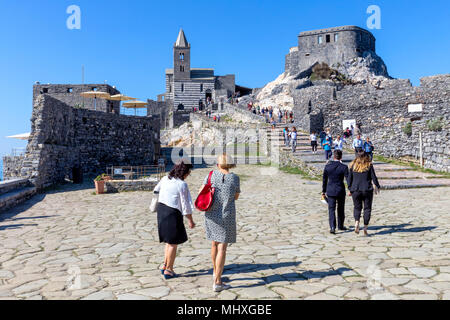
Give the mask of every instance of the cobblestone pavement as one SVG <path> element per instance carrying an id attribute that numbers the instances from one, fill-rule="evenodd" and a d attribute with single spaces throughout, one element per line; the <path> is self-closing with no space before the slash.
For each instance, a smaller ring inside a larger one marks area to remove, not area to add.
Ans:
<path id="1" fill-rule="evenodd" d="M 156 215 L 148 211 L 152 193 L 144 192 L 130 192 L 118 194 L 92 195 L 93 189 L 81 189 L 68 185 L 44 195 L 40 195 L 0 216 L 0 299 L 450 299 L 450 283 L 449 188 L 439 188 L 384 191 L 375 198 L 369 238 L 350 231 L 331 235 L 329 231 L 326 207 L 319 201 L 320 182 L 302 180 L 300 176 L 277 172 L 274 168 L 259 166 L 240 166 L 235 171 L 241 175 L 242 195 L 237 204 L 238 220 L 238 242 L 229 248 L 224 276 L 232 288 L 219 294 L 212 291 L 212 274 L 208 242 L 205 238 L 204 221 L 201 213 L 195 212 L 196 229 L 188 229 L 189 241 L 181 245 L 174 269 L 181 277 L 166 281 L 162 278 L 158 269 L 163 259 L 163 245 L 157 241 Z M 187 180 L 194 196 L 209 168 L 195 170 Z M 347 197 L 346 226 L 353 224 L 351 200 Z"/>

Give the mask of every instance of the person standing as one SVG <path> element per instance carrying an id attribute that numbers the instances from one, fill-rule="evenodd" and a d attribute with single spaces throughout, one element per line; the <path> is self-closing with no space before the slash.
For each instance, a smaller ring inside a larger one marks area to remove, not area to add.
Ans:
<path id="1" fill-rule="evenodd" d="M 229 156 L 224 154 L 218 157 L 217 164 L 218 170 L 214 170 L 211 176 L 211 183 L 215 190 L 213 198 L 213 203 L 210 209 L 205 212 L 205 218 L 206 238 L 212 242 L 211 249 L 211 255 L 213 266 L 213 276 L 214 280 L 213 289 L 216 293 L 231 287 L 223 283 L 222 277 L 226 256 L 226 252 L 228 244 L 236 242 L 236 213 L 235 202 L 241 193 L 239 176 L 233 173 L 230 173 L 230 169 L 235 167 L 234 160 Z M 206 185 L 208 180 L 208 175 L 204 180 L 203 184 Z"/>
<path id="2" fill-rule="evenodd" d="M 354 140 L 352 145 L 354 150 L 355 150 L 355 154 L 356 156 L 359 152 L 363 151 L 363 140 L 361 139 L 361 135 L 358 134 Z"/>
<path id="3" fill-rule="evenodd" d="M 366 140 L 363 145 L 364 152 L 368 155 L 371 161 L 373 160 L 373 153 L 374 147 L 372 142 L 371 142 L 369 137 L 366 137 Z"/>
<path id="4" fill-rule="evenodd" d="M 361 212 L 364 205 L 364 235 L 368 236 L 367 231 L 371 216 L 374 189 L 372 184 L 375 184 L 375 192 L 379 193 L 380 186 L 372 164 L 368 155 L 363 152 L 359 152 L 355 160 L 350 163 L 350 170 L 347 181 L 349 192 L 349 196 L 352 196 L 354 207 L 355 233 L 359 234 Z"/>
<path id="5" fill-rule="evenodd" d="M 329 217 L 330 233 L 335 234 L 336 228 L 336 205 L 337 207 L 337 226 L 339 230 L 348 230 L 344 225 L 345 215 L 345 197 L 346 195 L 344 182 L 344 178 L 347 178 L 349 174 L 348 167 L 342 163 L 342 150 L 334 150 L 334 160 L 327 163 L 323 173 L 322 195 L 327 195 L 328 199 L 328 209 Z"/>
<path id="6" fill-rule="evenodd" d="M 322 130 L 319 135 L 320 140 L 320 144 L 322 148 L 323 146 L 323 144 L 326 137 L 326 133 Z"/>
<path id="7" fill-rule="evenodd" d="M 283 135 L 286 148 L 287 147 L 289 147 L 289 131 L 288 127 L 285 127 L 283 130 Z"/>
<path id="8" fill-rule="evenodd" d="M 330 159 L 332 155 L 332 142 L 329 137 L 327 135 L 323 141 L 322 147 L 323 147 L 325 158 L 327 161 L 330 160 Z"/>
<path id="9" fill-rule="evenodd" d="M 293 127 L 291 132 L 290 134 L 292 150 L 293 154 L 296 150 L 297 142 L 297 132 L 296 127 Z"/>
<path id="10" fill-rule="evenodd" d="M 289 114 L 290 123 L 293 123 L 294 121 L 293 117 L 293 113 L 291 110 Z"/>
<path id="11" fill-rule="evenodd" d="M 317 136 L 315 132 L 313 131 L 310 136 L 311 145 L 312 149 L 312 153 L 315 154 L 317 150 Z"/>
<path id="12" fill-rule="evenodd" d="M 343 151 L 343 141 L 340 135 L 338 135 L 336 139 L 333 143 L 334 150 L 339 150 Z"/>
<path id="13" fill-rule="evenodd" d="M 176 256 L 177 246 L 188 240 L 186 230 L 183 221 L 183 215 L 187 218 L 191 229 L 196 227 L 192 217 L 193 208 L 193 204 L 187 183 L 184 181 L 189 175 L 193 167 L 192 164 L 187 164 L 182 161 L 171 170 L 168 176 L 163 177 L 154 189 L 154 194 L 158 194 L 157 214 L 159 242 L 166 242 L 164 263 L 161 272 L 166 280 L 176 277 L 173 268 Z"/>

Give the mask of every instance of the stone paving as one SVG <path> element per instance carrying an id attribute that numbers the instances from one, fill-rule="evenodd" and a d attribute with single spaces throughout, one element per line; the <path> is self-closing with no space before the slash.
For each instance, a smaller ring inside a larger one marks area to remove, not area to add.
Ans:
<path id="1" fill-rule="evenodd" d="M 180 246 L 175 268 L 180 278 L 164 281 L 158 269 L 163 259 L 163 245 L 158 242 L 156 215 L 147 210 L 152 196 L 150 192 L 129 192 L 117 194 L 93 195 L 93 189 L 66 185 L 44 195 L 37 195 L 32 199 L 0 216 L 0 299 L 450 299 L 450 249 L 449 188 L 441 188 L 383 191 L 374 199 L 374 210 L 368 238 L 350 231 L 331 235 L 328 231 L 327 208 L 319 201 L 321 184 L 263 166 L 240 166 L 234 171 L 241 176 L 242 195 L 237 203 L 238 241 L 229 248 L 224 276 L 232 288 L 219 294 L 212 291 L 212 274 L 208 242 L 205 238 L 204 221 L 201 213 L 195 212 L 196 229 L 188 229 L 189 241 Z M 195 169 L 187 181 L 194 196 L 209 168 Z M 347 197 L 346 226 L 353 224 L 351 200 Z"/>

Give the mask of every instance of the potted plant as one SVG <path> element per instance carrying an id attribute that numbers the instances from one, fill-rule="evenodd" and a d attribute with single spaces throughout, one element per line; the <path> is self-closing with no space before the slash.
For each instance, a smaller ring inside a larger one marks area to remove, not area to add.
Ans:
<path id="1" fill-rule="evenodd" d="M 103 194 L 104 192 L 105 181 L 104 177 L 107 176 L 104 174 L 100 174 L 102 175 L 97 176 L 94 181 L 96 190 L 97 195 L 98 194 Z"/>

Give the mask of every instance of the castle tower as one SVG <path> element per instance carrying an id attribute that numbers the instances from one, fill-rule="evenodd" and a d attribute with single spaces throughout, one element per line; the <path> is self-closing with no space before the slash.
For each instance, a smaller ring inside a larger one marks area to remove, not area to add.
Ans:
<path id="1" fill-rule="evenodd" d="M 190 70 L 191 72 L 190 63 L 190 45 L 187 40 L 185 35 L 183 29 L 180 29 L 179 34 L 173 49 L 174 53 L 174 81 L 181 80 L 186 80 L 190 79 Z"/>

